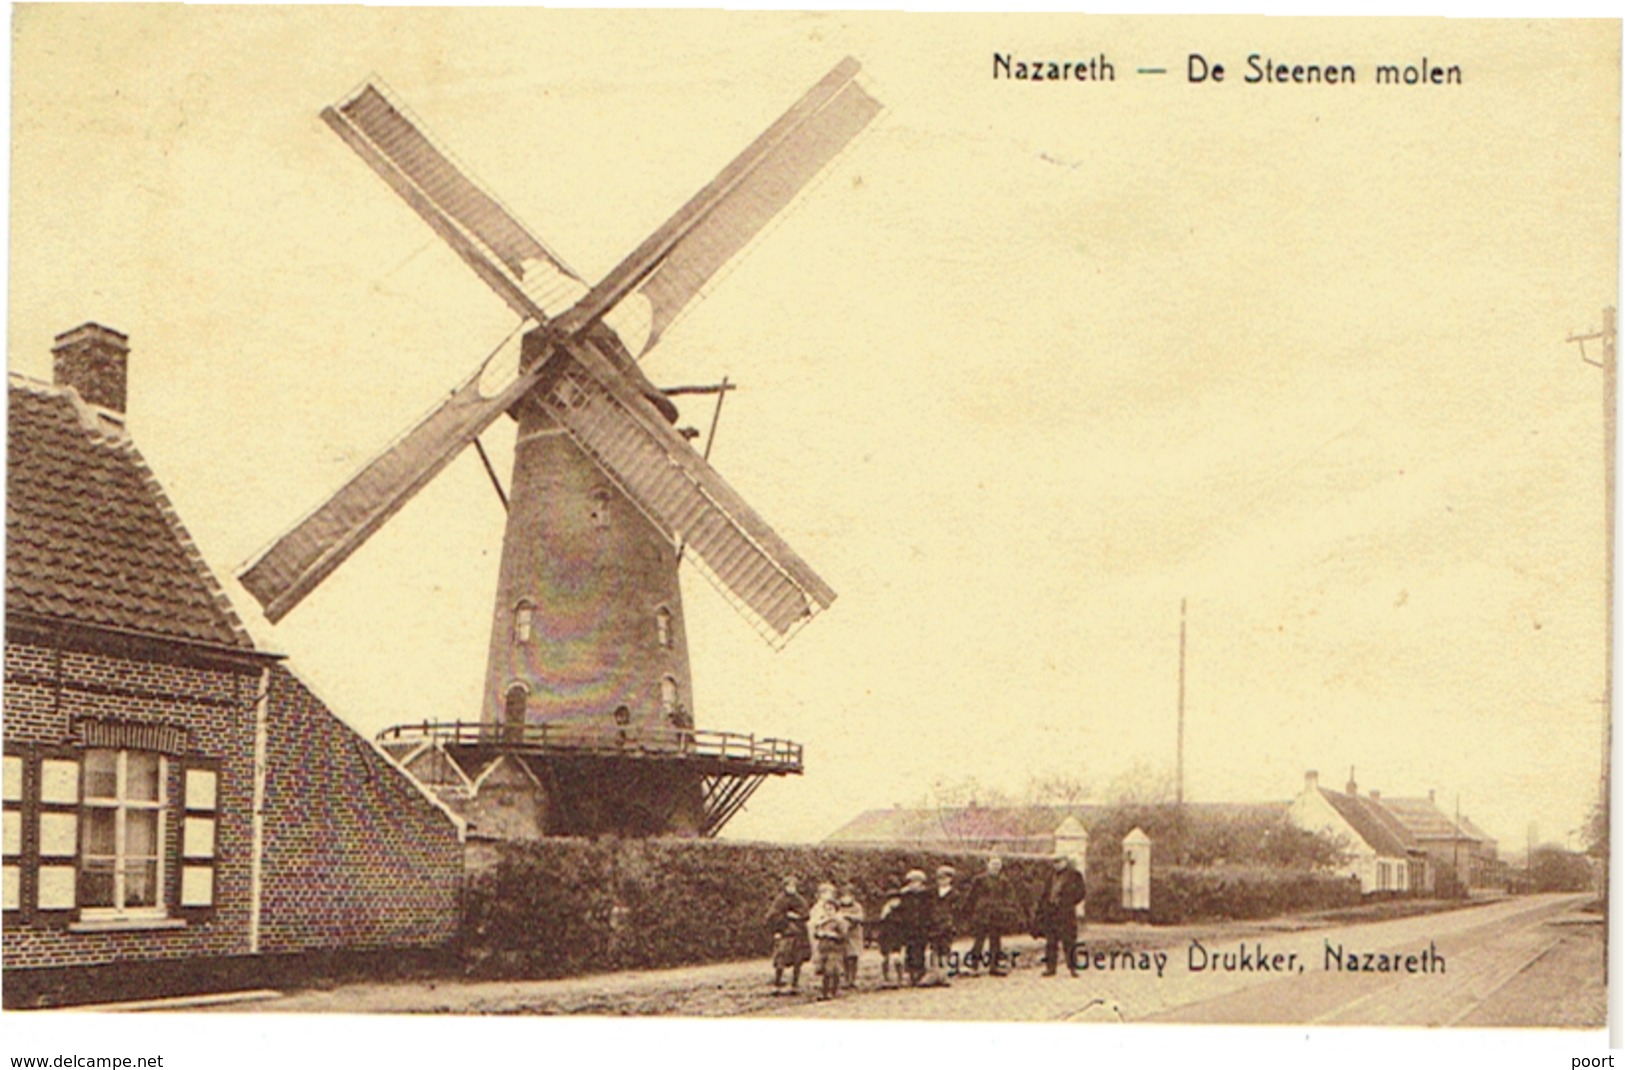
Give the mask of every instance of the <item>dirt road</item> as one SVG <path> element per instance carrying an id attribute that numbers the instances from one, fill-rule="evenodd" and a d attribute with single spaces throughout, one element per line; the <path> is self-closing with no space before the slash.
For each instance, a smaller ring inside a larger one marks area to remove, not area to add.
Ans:
<path id="1" fill-rule="evenodd" d="M 229 1008 L 236 1012 L 675 1015 L 698 1017 L 753 1015 L 885 1019 L 1251 1022 L 1596 1026 L 1605 1015 L 1600 916 L 1578 912 L 1584 896 L 1534 896 L 1405 918 L 1360 923 L 1295 919 L 1171 929 L 1139 926 L 1094 926 L 1084 929 L 1079 978 L 1041 976 L 1038 945 L 1029 940 L 1012 941 L 1018 967 L 1008 978 L 958 977 L 946 988 L 882 990 L 877 956 L 865 955 L 858 990 L 823 1004 L 812 999 L 817 980 L 809 972 L 796 996 L 774 997 L 765 962 L 732 963 L 545 981 L 430 980 L 342 985 Z M 1336 961 L 1374 969 L 1336 969 Z"/>
<path id="2" fill-rule="evenodd" d="M 1206 940 L 1190 939 L 1163 949 L 1167 959 L 1142 968 L 1142 958 L 1089 956 L 1093 966 L 1076 977 L 1046 977 L 1031 968 L 1004 980 L 972 979 L 946 989 L 898 991 L 845 1001 L 784 1009 L 783 1013 L 809 1016 L 981 1020 L 1076 1020 L 1253 1023 L 1433 1025 L 1551 1024 L 1577 1027 L 1602 1025 L 1605 1015 L 1600 924 L 1595 916 L 1575 913 L 1584 897 L 1538 895 L 1470 909 L 1390 921 Z M 1542 994 L 1539 1011 L 1529 1000 L 1513 998 L 1512 986 L 1520 984 Z M 1560 953 L 1567 970 L 1539 969 L 1544 959 Z"/>

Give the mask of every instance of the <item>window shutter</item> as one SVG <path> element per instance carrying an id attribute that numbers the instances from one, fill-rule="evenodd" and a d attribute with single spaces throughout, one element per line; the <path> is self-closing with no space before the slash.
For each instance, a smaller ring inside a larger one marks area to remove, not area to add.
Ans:
<path id="1" fill-rule="evenodd" d="M 218 852 L 218 823 L 219 773 L 214 765 L 192 764 L 185 769 L 181 796 L 182 820 L 181 824 L 180 907 L 184 910 L 212 909 L 215 903 L 215 881 Z"/>
<path id="2" fill-rule="evenodd" d="M 21 883 L 23 840 L 24 764 L 22 755 L 6 754 L 0 779 L 0 793 L 3 797 L 3 863 L 0 867 L 0 909 L 13 912 L 21 907 Z"/>

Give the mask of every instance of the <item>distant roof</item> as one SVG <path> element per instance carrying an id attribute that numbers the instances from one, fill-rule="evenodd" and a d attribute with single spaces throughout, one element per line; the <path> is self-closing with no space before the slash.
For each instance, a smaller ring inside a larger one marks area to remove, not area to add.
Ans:
<path id="1" fill-rule="evenodd" d="M 1403 826 L 1390 815 L 1383 812 L 1383 806 L 1367 798 L 1320 788 L 1321 795 L 1371 848 L 1380 856 L 1403 857 L 1414 845 Z"/>
<path id="2" fill-rule="evenodd" d="M 1087 829 L 1112 807 L 1097 804 L 980 807 L 976 806 L 951 808 L 894 808 L 864 811 L 824 839 L 825 844 L 911 845 L 945 842 L 964 843 L 974 841 L 995 842 L 1012 847 L 1022 840 L 1034 841 L 1035 850 L 1050 850 L 1046 841 L 1070 815 Z M 1212 817 L 1269 812 L 1285 813 L 1287 803 L 1274 804 L 1186 803 L 1186 809 Z"/>
<path id="3" fill-rule="evenodd" d="M 1477 839 L 1487 843 L 1494 843 L 1496 839 L 1480 828 L 1465 815 L 1460 818 L 1459 824 L 1462 830 L 1468 837 Z"/>
<path id="4" fill-rule="evenodd" d="M 6 511 L 6 610 L 152 636 L 253 650 L 251 640 L 143 458 L 118 423 L 102 421 L 74 392 L 13 374 L 8 377 L 9 410 Z"/>
<path id="5" fill-rule="evenodd" d="M 1482 832 L 1475 830 L 1469 831 L 1465 826 L 1458 830 L 1454 822 L 1440 810 L 1432 800 L 1425 798 L 1384 798 L 1381 803 L 1417 839 L 1448 839 L 1481 840 L 1486 838 Z"/>
<path id="6" fill-rule="evenodd" d="M 1091 814 L 1100 810 L 1098 806 L 1079 805 L 1075 806 L 1051 806 L 927 808 L 895 808 L 865 811 L 827 837 L 824 842 L 834 844 L 908 844 L 976 840 L 1016 841 L 1026 839 L 1041 840 L 1050 836 L 1067 816 L 1074 816 L 1087 827 Z"/>

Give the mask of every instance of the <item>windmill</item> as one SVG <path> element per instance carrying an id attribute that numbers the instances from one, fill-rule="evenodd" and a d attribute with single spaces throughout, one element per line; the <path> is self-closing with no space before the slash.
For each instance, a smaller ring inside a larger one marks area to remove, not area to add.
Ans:
<path id="1" fill-rule="evenodd" d="M 590 286 L 459 166 L 380 86 L 368 84 L 322 114 L 325 121 L 522 320 L 514 335 L 432 410 L 243 568 L 238 579 L 278 622 L 504 412 L 518 424 L 481 719 L 397 727 L 381 735 L 383 745 L 444 795 L 469 798 L 488 786 L 506 785 L 525 797 L 532 834 L 717 832 L 768 776 L 801 772 L 801 747 L 790 742 L 694 728 L 677 566 L 685 558 L 776 648 L 833 601 L 834 593 L 722 478 L 675 426 L 676 406 L 641 371 L 636 361 L 713 278 L 879 113 L 880 105 L 858 82 L 859 65 L 848 57 L 830 72 L 596 285 Z"/>

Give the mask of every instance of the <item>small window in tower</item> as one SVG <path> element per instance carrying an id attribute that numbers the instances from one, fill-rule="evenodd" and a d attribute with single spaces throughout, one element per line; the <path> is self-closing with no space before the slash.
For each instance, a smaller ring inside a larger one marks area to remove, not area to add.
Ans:
<path id="1" fill-rule="evenodd" d="M 589 512 L 592 523 L 597 527 L 604 528 L 608 526 L 610 518 L 609 509 L 612 493 L 608 488 L 600 487 L 592 492 Z"/>
<path id="2" fill-rule="evenodd" d="M 661 683 L 661 701 L 663 714 L 669 718 L 678 713 L 680 702 L 677 681 L 669 675 L 662 678 Z"/>
<path id="3" fill-rule="evenodd" d="M 507 724 L 520 724 L 524 723 L 528 699 L 528 690 L 523 684 L 515 683 L 509 687 L 505 695 L 504 717 Z"/>
<path id="4" fill-rule="evenodd" d="M 664 649 L 671 649 L 673 644 L 672 633 L 672 614 L 666 607 L 662 606 L 656 612 L 657 639 L 660 647 Z"/>
<path id="5" fill-rule="evenodd" d="M 533 603 L 527 600 L 518 602 L 514 612 L 513 637 L 513 643 L 528 643 L 532 637 L 534 609 Z"/>

